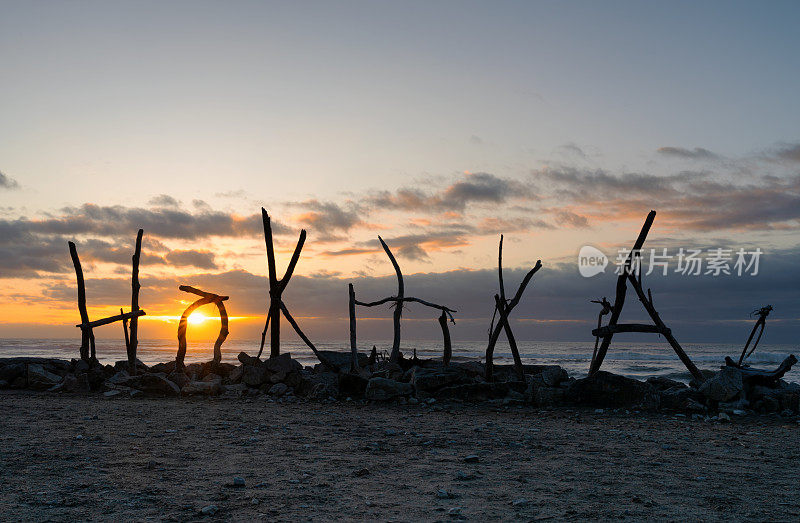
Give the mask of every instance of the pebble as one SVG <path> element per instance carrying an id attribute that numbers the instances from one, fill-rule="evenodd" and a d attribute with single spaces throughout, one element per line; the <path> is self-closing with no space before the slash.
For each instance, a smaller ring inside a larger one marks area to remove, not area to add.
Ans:
<path id="1" fill-rule="evenodd" d="M 217 513 L 219 509 L 216 505 L 210 505 L 203 507 L 200 512 L 204 515 L 213 515 Z"/>
<path id="2" fill-rule="evenodd" d="M 525 506 L 529 503 L 527 499 L 525 498 L 520 498 L 513 500 L 510 504 L 515 507 L 520 507 Z"/>
<path id="3" fill-rule="evenodd" d="M 477 478 L 477 476 L 475 473 L 462 471 L 457 471 L 455 475 L 455 479 L 464 481 L 473 480 Z"/>
<path id="4" fill-rule="evenodd" d="M 729 415 L 723 412 L 718 415 L 718 420 L 721 422 L 729 422 L 731 419 Z"/>
<path id="5" fill-rule="evenodd" d="M 357 477 L 361 477 L 369 475 L 370 473 L 369 469 L 365 468 L 363 468 L 354 472 L 353 475 Z"/>
<path id="6" fill-rule="evenodd" d="M 415 405 L 419 403 L 419 401 L 417 398 L 413 397 L 412 397 L 408 399 L 408 404 L 413 405 Z"/>
<path id="7" fill-rule="evenodd" d="M 445 489 L 439 489 L 436 493 L 436 497 L 439 499 L 454 499 L 457 497 L 455 493 L 450 492 Z"/>
<path id="8" fill-rule="evenodd" d="M 259 503 L 259 502 L 258 498 L 253 497 L 251 500 L 251 504 L 254 505 L 258 505 Z"/>
<path id="9" fill-rule="evenodd" d="M 76 435 L 75 438 L 76 440 L 80 440 L 84 439 L 84 436 L 80 434 Z"/>
<path id="10" fill-rule="evenodd" d="M 597 414 L 602 414 L 604 413 L 604 409 L 598 408 L 599 409 L 595 409 L 594 413 Z"/>
<path id="11" fill-rule="evenodd" d="M 244 487 L 245 485 L 245 479 L 242 477 L 237 476 L 233 478 L 233 486 L 236 487 Z"/>
<path id="12" fill-rule="evenodd" d="M 388 436 L 393 436 L 397 434 L 397 432 L 393 429 L 386 429 L 385 431 L 385 435 Z"/>
<path id="13" fill-rule="evenodd" d="M 464 457 L 463 461 L 467 463 L 475 463 L 479 462 L 479 456 L 476 454 L 472 454 L 465 457 Z"/>
<path id="14" fill-rule="evenodd" d="M 460 516 L 462 511 L 462 507 L 451 507 L 447 512 L 449 516 Z"/>

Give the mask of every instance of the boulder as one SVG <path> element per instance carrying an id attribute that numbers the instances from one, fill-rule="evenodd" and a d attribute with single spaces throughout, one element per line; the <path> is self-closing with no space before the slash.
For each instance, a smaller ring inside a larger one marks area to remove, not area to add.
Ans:
<path id="1" fill-rule="evenodd" d="M 221 384 L 221 380 L 211 380 L 205 381 L 192 381 L 183 386 L 180 391 L 181 395 L 188 396 L 197 395 L 208 396 L 212 396 L 220 394 L 222 389 Z"/>
<path id="2" fill-rule="evenodd" d="M 292 359 L 290 353 L 284 353 L 280 355 L 266 360 L 262 364 L 268 371 L 271 375 L 269 379 L 273 383 L 282 382 L 290 372 L 299 372 L 304 367 L 297 361 Z"/>
<path id="3" fill-rule="evenodd" d="M 703 400 L 703 396 L 698 390 L 691 388 L 679 383 L 679 385 L 660 392 L 660 404 L 661 408 L 670 409 L 681 411 L 694 411 L 696 402 L 702 404 Z"/>
<path id="4" fill-rule="evenodd" d="M 241 382 L 243 374 L 243 365 L 241 366 L 237 366 L 231 370 L 227 377 L 226 382 L 232 384 L 237 384 Z"/>
<path id="5" fill-rule="evenodd" d="M 568 375 L 565 369 L 557 365 L 549 365 L 544 367 L 541 373 L 541 379 L 547 387 L 556 387 L 564 381 L 568 380 Z"/>
<path id="6" fill-rule="evenodd" d="M 9 383 L 13 382 L 18 377 L 26 376 L 27 372 L 26 365 L 25 363 L 8 363 L 0 367 L 0 379 Z"/>
<path id="7" fill-rule="evenodd" d="M 180 396 L 181 389 L 173 382 L 168 379 L 164 374 L 158 373 L 150 373 L 139 376 L 135 376 L 136 380 L 132 382 L 133 387 L 141 391 L 146 394 L 164 396 Z"/>
<path id="8" fill-rule="evenodd" d="M 290 389 L 290 387 L 283 383 L 276 383 L 269 388 L 268 393 L 273 396 L 278 397 L 284 396 Z"/>
<path id="9" fill-rule="evenodd" d="M 738 397 L 742 392 L 744 387 L 741 373 L 738 368 L 725 366 L 711 378 L 706 380 L 699 388 L 699 391 L 709 400 L 720 402 L 728 402 Z"/>
<path id="10" fill-rule="evenodd" d="M 62 377 L 45 369 L 43 365 L 39 364 L 28 364 L 27 369 L 27 386 L 32 389 L 42 391 L 50 389 L 62 381 Z"/>
<path id="11" fill-rule="evenodd" d="M 149 370 L 154 373 L 163 373 L 168 375 L 175 371 L 176 363 L 174 360 L 169 362 L 154 364 Z"/>
<path id="12" fill-rule="evenodd" d="M 350 370 L 352 357 L 350 352 L 339 351 L 321 350 L 320 353 L 325 359 L 342 371 L 346 372 Z M 358 363 L 360 368 L 363 368 L 367 366 L 369 362 L 369 358 L 366 354 L 358 353 Z M 317 364 L 322 370 L 331 370 L 321 364 Z"/>
<path id="13" fill-rule="evenodd" d="M 176 384 L 179 388 L 183 389 L 183 387 L 187 385 L 191 380 L 184 372 L 180 371 L 173 371 L 167 375 L 167 379 L 171 381 Z"/>
<path id="14" fill-rule="evenodd" d="M 410 372 L 410 381 L 417 392 L 424 391 L 431 392 L 446 386 L 468 381 L 469 379 L 463 372 L 456 368 L 441 368 L 435 369 L 431 368 L 413 367 Z"/>
<path id="15" fill-rule="evenodd" d="M 368 385 L 368 381 L 366 378 L 359 375 L 351 374 L 338 374 L 338 390 L 340 395 L 344 397 L 349 396 L 360 396 L 365 394 Z"/>
<path id="16" fill-rule="evenodd" d="M 407 396 L 413 394 L 413 386 L 409 383 L 401 382 L 386 378 L 377 377 L 369 379 L 365 392 L 365 398 L 372 400 L 385 401 L 401 396 Z"/>
<path id="17" fill-rule="evenodd" d="M 661 376 L 655 376 L 647 378 L 646 382 L 654 387 L 659 391 L 663 391 L 671 389 L 675 389 L 688 388 L 684 383 Z"/>
<path id="18" fill-rule="evenodd" d="M 534 400 L 531 402 L 540 407 L 555 407 L 563 405 L 566 391 L 564 388 L 556 387 L 545 387 L 536 388 L 533 395 L 533 398 L 528 397 L 529 401 Z"/>
<path id="19" fill-rule="evenodd" d="M 241 380 L 241 382 L 251 387 L 259 387 L 263 384 L 268 381 L 269 373 L 267 369 L 263 365 L 259 364 L 257 365 L 243 365 L 242 369 L 243 369 Z"/>
<path id="20" fill-rule="evenodd" d="M 600 407 L 618 407 L 639 408 L 647 410 L 655 410 L 659 407 L 660 399 L 658 391 L 650 384 L 630 378 L 603 371 L 597 371 L 593 376 L 577 380 L 570 384 L 566 392 L 565 399 L 570 402 L 580 405 L 588 405 Z"/>
<path id="21" fill-rule="evenodd" d="M 237 357 L 242 365 L 248 365 L 255 366 L 260 365 L 261 361 L 258 357 L 251 356 L 245 352 L 240 352 Z"/>

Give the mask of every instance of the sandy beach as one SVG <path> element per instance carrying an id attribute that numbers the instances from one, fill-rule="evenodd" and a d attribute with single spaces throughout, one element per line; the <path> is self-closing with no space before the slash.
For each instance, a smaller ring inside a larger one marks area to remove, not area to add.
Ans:
<path id="1" fill-rule="evenodd" d="M 184 399 L 110 398 L 4 391 L 0 393 L 3 485 L 0 495 L 6 520 L 315 520 L 353 519 L 370 520 L 545 520 L 621 519 L 708 520 L 796 520 L 800 515 L 800 473 L 798 469 L 800 427 L 796 417 L 748 416 L 725 423 L 692 419 L 678 415 L 588 409 L 545 411 L 529 407 L 494 407 L 438 402 L 431 406 L 311 402 L 273 403 L 260 396 L 252 399 Z M 235 477 L 244 478 L 244 486 L 233 486 Z"/>

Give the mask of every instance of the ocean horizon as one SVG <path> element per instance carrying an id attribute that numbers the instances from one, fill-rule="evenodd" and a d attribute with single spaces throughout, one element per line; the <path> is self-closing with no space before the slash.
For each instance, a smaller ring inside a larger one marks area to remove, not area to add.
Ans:
<path id="1" fill-rule="evenodd" d="M 637 379 L 645 379 L 651 376 L 662 376 L 688 383 L 691 377 L 670 346 L 665 342 L 620 341 L 612 343 L 601 369 Z M 587 374 L 594 346 L 593 341 L 581 342 L 551 341 L 517 341 L 521 357 L 524 364 L 561 365 L 571 377 L 580 378 Z M 21 357 L 37 357 L 70 359 L 79 357 L 80 339 L 68 338 L 0 338 L 0 358 Z M 725 343 L 685 343 L 681 345 L 700 369 L 718 370 L 723 364 L 725 355 L 737 359 L 742 350 L 740 345 Z M 177 350 L 177 339 L 139 339 L 138 358 L 147 365 L 174 360 Z M 753 367 L 774 369 L 790 354 L 798 351 L 792 344 L 759 344 L 757 351 L 746 361 Z M 442 354 L 441 340 L 409 340 L 401 342 L 401 351 L 409 358 L 415 350 L 419 358 L 439 358 Z M 119 339 L 96 339 L 97 360 L 107 364 L 126 359 L 126 351 Z M 452 361 L 483 360 L 487 342 L 483 340 L 454 342 Z M 258 340 L 228 340 L 222 347 L 222 362 L 237 363 L 237 355 L 243 351 L 256 356 L 259 348 Z M 282 340 L 280 349 L 307 366 L 318 362 L 311 350 L 299 340 Z M 185 361 L 189 363 L 209 361 L 213 354 L 212 344 L 203 342 L 193 343 L 190 339 Z M 508 344 L 501 340 L 497 344 L 494 355 L 494 364 L 512 364 L 513 360 Z M 349 340 L 325 340 L 315 344 L 319 350 L 349 351 Z M 378 340 L 358 347 L 360 352 L 368 353 L 374 344 L 380 352 L 391 350 L 391 340 Z M 800 382 L 800 372 L 795 368 L 788 372 L 784 379 L 791 382 Z M 268 341 L 263 353 L 268 354 Z"/>

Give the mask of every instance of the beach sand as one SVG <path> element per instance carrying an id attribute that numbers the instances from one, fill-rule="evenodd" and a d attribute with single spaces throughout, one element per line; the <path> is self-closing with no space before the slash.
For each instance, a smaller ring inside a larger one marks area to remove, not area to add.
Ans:
<path id="1" fill-rule="evenodd" d="M 340 403 L 270 403 L 265 399 L 118 399 L 5 391 L 0 394 L 0 447 L 3 487 L 0 492 L 4 520 L 196 520 L 201 519 L 264 520 L 446 520 L 547 519 L 790 520 L 800 519 L 800 427 L 796 419 L 752 416 L 727 423 L 689 420 L 671 415 L 584 410 L 543 411 L 531 408 L 435 404 L 431 407 Z M 245 479 L 245 487 L 231 487 L 235 475 Z M 464 461 L 469 455 L 477 455 L 477 462 Z"/>

